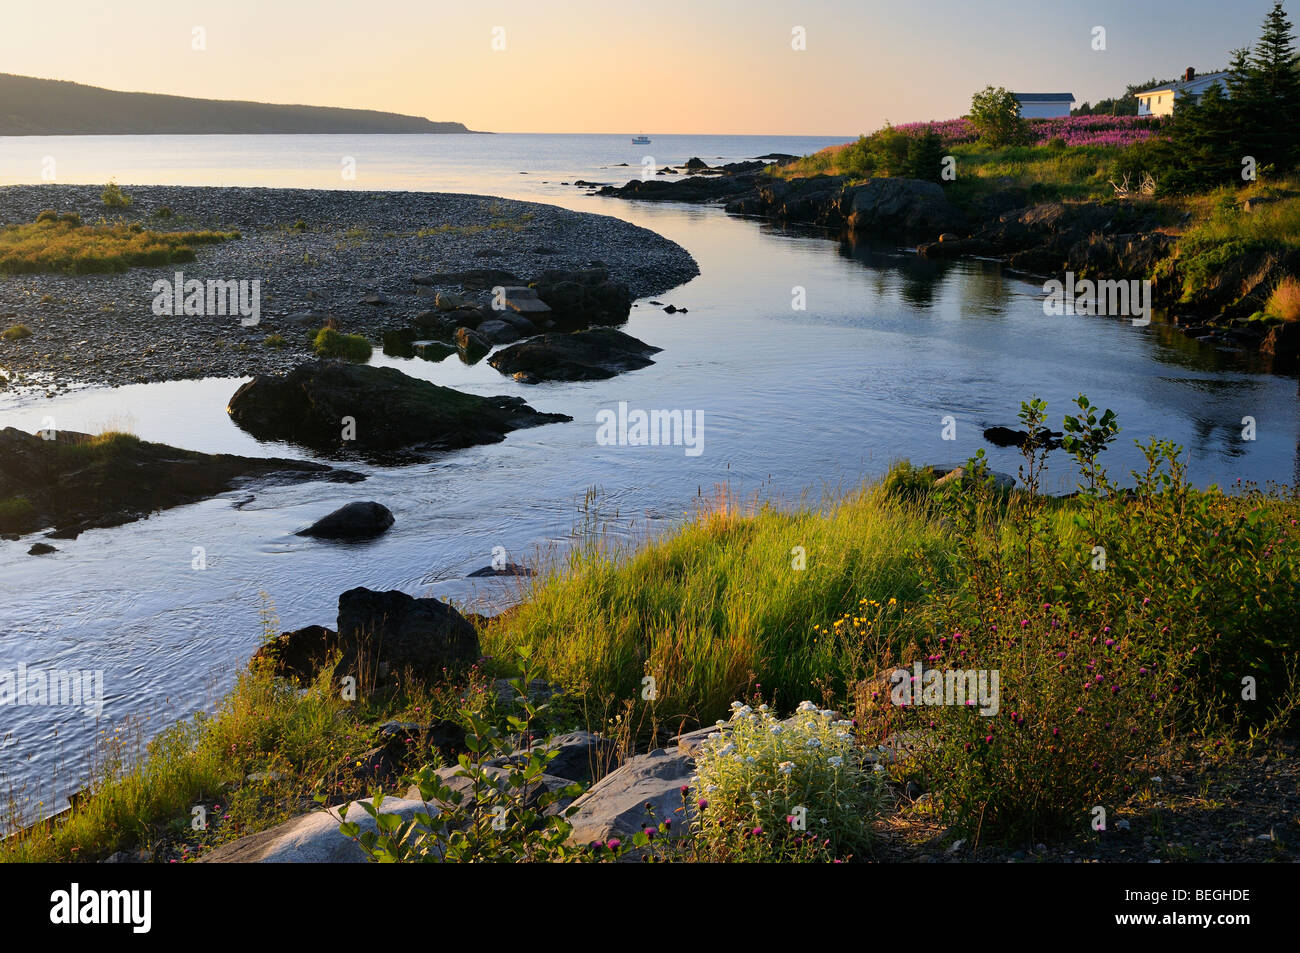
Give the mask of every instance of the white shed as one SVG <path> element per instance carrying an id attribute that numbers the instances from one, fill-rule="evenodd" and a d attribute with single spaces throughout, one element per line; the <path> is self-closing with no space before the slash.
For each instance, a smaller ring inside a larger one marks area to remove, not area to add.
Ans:
<path id="1" fill-rule="evenodd" d="M 1021 116 L 1028 119 L 1037 118 L 1047 118 L 1068 117 L 1074 100 L 1072 93 L 1012 93 L 1021 106 Z"/>

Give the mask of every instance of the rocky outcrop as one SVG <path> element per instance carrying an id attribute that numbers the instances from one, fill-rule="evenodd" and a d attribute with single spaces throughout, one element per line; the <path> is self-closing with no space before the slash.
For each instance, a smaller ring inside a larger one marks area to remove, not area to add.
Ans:
<path id="1" fill-rule="evenodd" d="M 533 280 L 531 287 L 550 312 L 543 317 L 554 321 L 556 327 L 570 330 L 624 323 L 630 314 L 632 298 L 628 285 L 611 280 L 607 271 L 599 268 L 571 271 L 545 270 Z"/>
<path id="2" fill-rule="evenodd" d="M 140 440 L 127 434 L 96 436 L 70 431 L 46 431 L 49 439 L 12 428 L 0 429 L 0 533 L 26 533 L 54 526 L 53 538 L 74 538 L 86 529 L 114 526 L 145 518 L 156 511 L 205 499 L 255 480 L 277 483 L 321 479 L 354 483 L 365 478 L 360 474 L 305 461 L 205 454 Z"/>
<path id="3" fill-rule="evenodd" d="M 388 508 L 376 502 L 351 502 L 332 512 L 295 535 L 334 540 L 350 540 L 367 539 L 380 535 L 394 524 L 394 516 Z"/>
<path id="4" fill-rule="evenodd" d="M 853 233 L 884 235 L 906 238 L 924 237 L 950 231 L 964 231 L 968 225 L 966 215 L 948 200 L 941 186 L 933 182 L 901 178 L 878 178 L 850 190 L 851 197 L 848 201 L 847 224 Z"/>
<path id="5" fill-rule="evenodd" d="M 227 409 L 235 424 L 260 439 L 287 441 L 322 451 L 354 451 L 375 459 L 389 459 L 501 441 L 512 430 L 572 419 L 565 415 L 538 413 L 517 396 L 478 397 L 407 376 L 392 368 L 323 361 L 301 364 L 285 376 L 260 375 L 237 389 Z"/>
<path id="6" fill-rule="evenodd" d="M 545 380 L 562 380 L 567 381 L 608 379 L 620 373 L 645 367 L 654 363 L 649 356 L 662 350 L 619 331 L 608 328 L 595 328 L 571 333 L 550 333 L 513 345 L 494 354 L 488 361 L 493 367 L 525 383 L 538 383 Z"/>

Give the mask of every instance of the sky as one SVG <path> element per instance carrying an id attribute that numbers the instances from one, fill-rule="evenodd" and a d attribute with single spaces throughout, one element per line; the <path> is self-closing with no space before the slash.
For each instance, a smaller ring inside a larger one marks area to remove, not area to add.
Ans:
<path id="1" fill-rule="evenodd" d="M 1121 93 L 1127 84 L 1224 67 L 1234 47 L 1253 45 L 1272 0 L 683 0 L 568 0 L 470 0 L 217 0 L 0 0 L 0 72 L 74 81 L 115 89 L 215 98 L 376 109 L 464 123 L 472 129 L 502 132 L 558 132 L 837 135 L 872 131 L 883 124 L 956 117 L 966 112 L 972 94 L 988 84 L 1022 92 L 1071 92 L 1081 103 Z M 1105 49 L 1094 49 L 1096 26 L 1104 29 Z"/>

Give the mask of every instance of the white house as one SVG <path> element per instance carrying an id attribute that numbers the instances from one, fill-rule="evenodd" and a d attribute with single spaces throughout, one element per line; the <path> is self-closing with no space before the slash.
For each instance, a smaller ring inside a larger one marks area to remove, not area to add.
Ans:
<path id="1" fill-rule="evenodd" d="M 1180 81 L 1142 91 L 1137 93 L 1139 116 L 1167 116 L 1173 114 L 1175 99 L 1190 95 L 1197 99 L 1210 87 L 1217 84 L 1225 96 L 1230 95 L 1226 80 L 1230 73 L 1226 71 L 1215 72 L 1198 76 L 1193 68 L 1188 67 Z"/>
<path id="2" fill-rule="evenodd" d="M 1070 93 L 1012 93 L 1021 106 L 1021 116 L 1026 119 L 1068 117 L 1075 97 Z"/>

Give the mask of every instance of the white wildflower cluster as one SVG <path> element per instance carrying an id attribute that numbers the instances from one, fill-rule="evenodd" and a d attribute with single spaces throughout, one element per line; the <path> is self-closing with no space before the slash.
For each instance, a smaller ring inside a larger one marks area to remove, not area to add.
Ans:
<path id="1" fill-rule="evenodd" d="M 870 823 L 887 795 L 881 778 L 872 772 L 855 743 L 852 721 L 837 719 L 835 713 L 805 700 L 790 719 L 783 720 L 765 704 L 756 708 L 733 701 L 730 721 L 719 721 L 697 756 L 697 786 L 708 803 L 699 820 L 703 836 L 723 838 L 760 828 L 765 836 L 786 837 L 807 833 L 852 850 L 864 848 L 869 837 Z M 800 817 L 807 827 L 792 826 L 790 817 Z"/>

